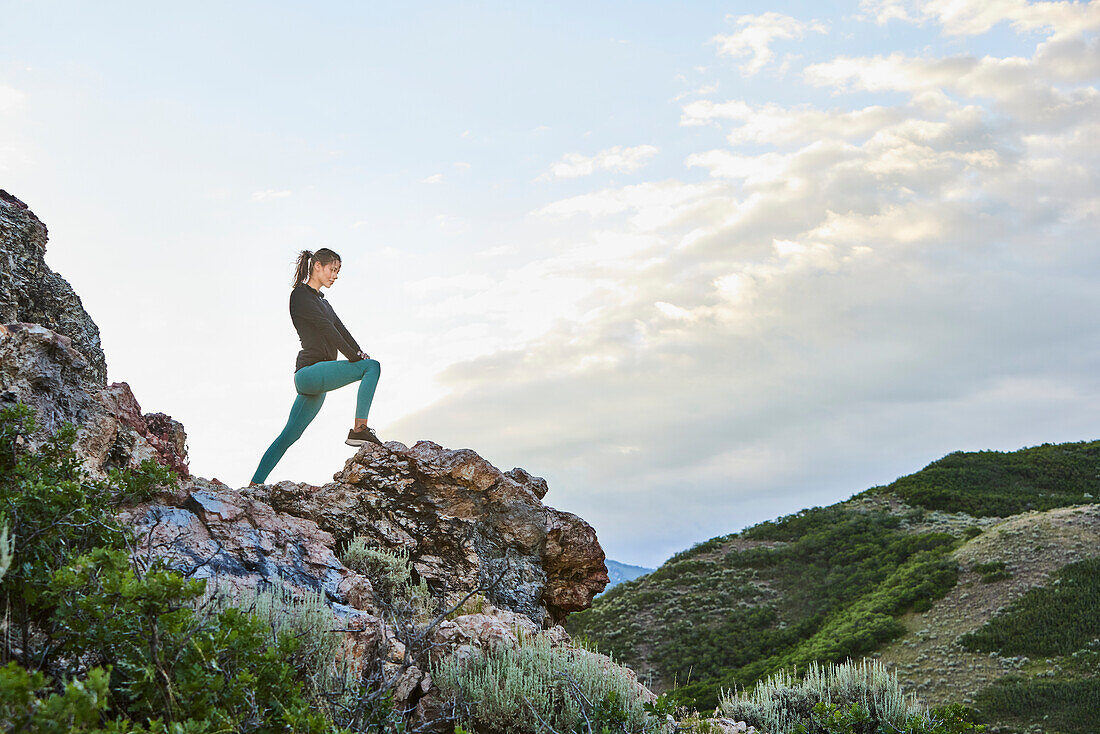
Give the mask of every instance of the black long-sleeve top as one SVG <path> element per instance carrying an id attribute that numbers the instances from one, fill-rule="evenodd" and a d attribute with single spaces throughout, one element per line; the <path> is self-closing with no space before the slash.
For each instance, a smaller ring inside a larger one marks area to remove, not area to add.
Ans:
<path id="1" fill-rule="evenodd" d="M 340 320 L 322 293 L 305 283 L 300 283 L 292 291 L 289 304 L 291 319 L 301 341 L 302 349 L 297 356 L 295 371 L 321 361 L 336 360 L 338 349 L 352 362 L 359 361 L 361 349 Z"/>

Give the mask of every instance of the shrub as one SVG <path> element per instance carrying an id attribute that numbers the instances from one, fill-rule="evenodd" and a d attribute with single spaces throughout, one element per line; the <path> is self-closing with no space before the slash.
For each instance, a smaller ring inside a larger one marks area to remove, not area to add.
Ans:
<path id="1" fill-rule="evenodd" d="M 876 488 L 876 492 L 894 492 L 912 506 L 951 512 L 965 512 L 974 516 L 1008 516 L 1032 509 L 1043 510 L 1078 504 L 1087 504 L 1100 490 L 1100 441 L 1044 445 L 1011 452 L 985 451 L 952 453 L 930 464 L 918 472 L 901 478 L 883 488 Z"/>
<path id="2" fill-rule="evenodd" d="M 355 535 L 349 542 L 340 557 L 341 562 L 348 568 L 364 575 L 370 580 L 378 601 L 385 605 L 406 603 L 411 606 L 414 614 L 425 614 L 432 605 L 432 597 L 425 580 L 420 577 L 414 585 L 413 580 L 414 572 L 407 549 L 392 551 L 370 545 L 368 539 Z"/>
<path id="3" fill-rule="evenodd" d="M 757 683 L 751 691 L 725 693 L 720 698 L 720 707 L 724 715 L 763 729 L 772 734 L 783 734 L 796 731 L 799 725 L 809 723 L 817 704 L 825 704 L 822 712 L 834 705 L 850 713 L 853 703 L 876 726 L 904 727 L 915 719 L 928 722 L 927 712 L 917 704 L 915 698 L 902 694 L 896 678 L 881 663 L 864 658 L 858 664 L 851 661 L 821 666 L 815 662 L 810 664 L 805 675 L 799 679 L 796 668 L 793 673 L 782 670 Z"/>
<path id="4" fill-rule="evenodd" d="M 286 635 L 295 640 L 296 648 L 287 661 L 304 678 L 308 692 L 316 705 L 326 707 L 348 706 L 354 697 L 357 680 L 348 660 L 341 655 L 343 648 L 341 633 L 336 630 L 336 619 L 320 591 L 307 592 L 298 597 L 281 582 L 262 589 L 246 589 L 236 593 L 217 589 L 207 593 L 202 603 L 194 605 L 197 611 L 208 607 L 219 610 L 235 607 L 265 622 L 268 644 L 277 646 L 280 637 Z"/>
<path id="5" fill-rule="evenodd" d="M 1042 731 L 1069 734 L 1096 734 L 1097 713 L 1100 709 L 1100 678 L 1057 680 L 1042 680 L 1017 676 L 1008 676 L 997 681 L 976 696 L 976 705 L 983 714 L 1011 723 L 1040 726 Z"/>
<path id="6" fill-rule="evenodd" d="M 134 722 L 161 718 L 167 722 L 197 722 L 214 729 L 247 729 L 257 732 L 276 732 L 291 724 L 303 732 L 324 732 L 331 729 L 322 715 L 311 712 L 298 672 L 291 666 L 300 642 L 284 632 L 272 646 L 265 621 L 234 607 L 196 612 L 189 604 L 202 593 L 203 582 L 183 579 L 178 573 L 156 566 L 139 574 L 132 566 L 127 552 L 99 548 L 55 573 L 49 599 L 55 604 L 55 666 L 71 660 L 69 673 L 78 674 L 78 661 L 91 657 L 111 667 L 111 691 L 115 712 Z"/>
<path id="7" fill-rule="evenodd" d="M 474 650 L 468 657 L 453 655 L 434 667 L 431 677 L 441 691 L 471 705 L 471 720 L 460 722 L 469 728 L 511 734 L 527 734 L 551 729 L 558 732 L 602 731 L 639 733 L 656 729 L 650 721 L 641 692 L 624 669 L 587 650 L 568 647 L 553 647 L 546 637 L 540 635 L 530 639 L 522 638 L 518 648 L 501 646 L 491 651 Z"/>
<path id="8" fill-rule="evenodd" d="M 1007 568 L 1005 560 L 974 564 L 973 570 L 979 574 L 981 583 L 988 583 L 1004 579 L 1010 578 L 1012 574 Z"/>
<path id="9" fill-rule="evenodd" d="M 1065 565 L 1059 570 L 1050 584 L 1030 589 L 980 628 L 959 638 L 960 644 L 972 651 L 996 651 L 1005 655 L 1069 655 L 1100 636 L 1100 615 L 1096 611 L 1100 606 L 1100 556 Z"/>

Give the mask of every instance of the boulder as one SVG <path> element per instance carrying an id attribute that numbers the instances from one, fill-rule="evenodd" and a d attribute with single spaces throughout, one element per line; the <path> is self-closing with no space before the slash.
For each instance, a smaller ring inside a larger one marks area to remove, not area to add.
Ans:
<path id="1" fill-rule="evenodd" d="M 393 440 L 384 445 L 364 444 L 330 483 L 320 487 L 287 481 L 250 488 L 246 492 L 281 511 L 315 521 L 342 545 L 358 534 L 379 548 L 407 551 L 418 575 L 426 580 L 433 592 L 453 602 L 478 587 L 495 606 L 523 614 L 543 628 L 558 624 L 571 612 L 586 608 L 608 582 L 604 553 L 592 528 L 578 516 L 545 506 L 540 500 L 546 493 L 546 482 L 517 468 L 505 474 L 470 449 L 451 450 L 429 441 L 419 441 L 411 448 Z"/>

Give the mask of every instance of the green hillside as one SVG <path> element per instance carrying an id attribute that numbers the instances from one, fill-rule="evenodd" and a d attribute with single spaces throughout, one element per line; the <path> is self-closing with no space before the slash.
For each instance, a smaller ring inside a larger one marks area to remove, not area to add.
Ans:
<path id="1" fill-rule="evenodd" d="M 1014 452 L 956 452 L 888 485 L 872 488 L 836 505 L 812 508 L 704 542 L 675 556 L 650 575 L 619 585 L 594 602 L 592 609 L 571 616 L 567 626 L 572 634 L 587 638 L 632 667 L 657 690 L 682 700 L 694 698 L 701 710 L 715 706 L 720 688 L 748 685 L 783 668 L 873 654 L 911 633 L 911 621 L 929 611 L 959 583 L 960 576 L 992 593 L 1013 570 L 1013 557 L 990 556 L 994 561 L 971 563 L 958 553 L 963 544 L 987 547 L 986 531 L 1001 523 L 1001 518 L 1023 512 L 1089 504 L 1100 490 L 1100 441 L 1034 447 Z M 1047 562 L 1054 565 L 1097 552 L 1087 547 Z M 993 710 L 994 688 L 976 700 Z M 1031 585 L 1043 582 L 1038 571 L 1026 578 Z M 911 674 L 923 673 L 924 659 Z"/>

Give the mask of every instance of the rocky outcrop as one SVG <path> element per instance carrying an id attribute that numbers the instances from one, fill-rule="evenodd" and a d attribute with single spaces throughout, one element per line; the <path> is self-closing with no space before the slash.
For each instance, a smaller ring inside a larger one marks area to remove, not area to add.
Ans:
<path id="1" fill-rule="evenodd" d="M 578 516 L 543 505 L 540 499 L 546 492 L 546 482 L 518 468 L 505 474 L 470 449 L 450 450 L 429 441 L 418 441 L 411 449 L 394 440 L 383 445 L 365 444 L 334 477 L 334 482 L 320 487 L 289 482 L 251 488 L 246 492 L 283 512 L 313 520 L 343 545 L 358 534 L 380 548 L 407 551 L 417 572 L 437 594 L 454 599 L 473 589 L 492 585 L 485 595 L 497 606 L 521 613 L 544 627 L 560 623 L 569 612 L 585 609 L 608 582 L 603 552 L 592 528 Z"/>
<path id="2" fill-rule="evenodd" d="M 38 324 L 69 338 L 74 349 L 82 355 L 87 365 L 80 373 L 80 379 L 89 390 L 106 387 L 106 365 L 98 327 L 84 309 L 81 300 L 68 283 L 45 264 L 44 258 L 48 234 L 46 227 L 22 201 L 0 189 L 0 323 L 25 322 Z"/>
<path id="3" fill-rule="evenodd" d="M 370 579 L 344 566 L 337 555 L 354 535 L 362 536 L 377 548 L 408 553 L 416 583 L 423 580 L 432 593 L 433 616 L 480 591 L 475 614 L 454 613 L 411 643 L 430 645 L 432 657 L 520 643 L 521 636 L 546 635 L 558 646 L 570 641 L 560 624 L 570 612 L 586 608 L 608 582 L 603 551 L 592 528 L 578 516 L 543 505 L 547 483 L 518 467 L 504 473 L 470 449 L 450 450 L 433 443 L 364 445 L 324 487 L 289 482 L 238 489 L 189 474 L 184 426 L 163 413 L 144 413 L 127 383 L 106 384 L 106 369 L 96 327 L 67 283 L 44 265 L 46 227 L 18 200 L 0 191 L 0 323 L 0 367 L 0 408 L 22 402 L 34 410 L 37 429 L 20 440 L 33 451 L 66 422 L 77 426 L 75 449 L 88 473 L 102 478 L 115 468 L 137 468 L 148 459 L 172 468 L 179 480 L 142 503 L 120 509 L 116 517 L 137 532 L 136 556 L 161 558 L 189 578 L 207 580 L 207 592 L 237 597 L 276 585 L 296 595 L 320 594 L 336 617 L 345 655 L 363 671 L 371 668 L 395 676 L 394 701 L 416 713 L 413 722 L 431 722 L 433 707 L 442 704 L 428 674 L 410 663 L 408 648 L 400 641 L 392 608 L 376 597 Z"/>
<path id="4" fill-rule="evenodd" d="M 161 413 L 143 415 L 127 383 L 118 383 L 90 392 L 85 389 L 84 373 L 90 368 L 88 361 L 71 346 L 71 339 L 37 324 L 14 323 L 0 326 L 0 407 L 21 402 L 34 409 L 38 429 L 26 439 L 33 449 L 65 423 L 73 423 L 78 429 L 75 448 L 85 467 L 93 476 L 103 477 L 111 468 L 136 468 L 146 459 L 158 460 L 185 478 L 189 475 L 185 434 L 182 425 Z"/>

